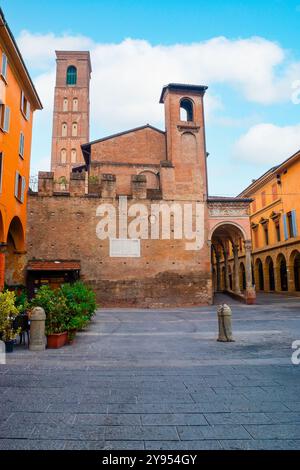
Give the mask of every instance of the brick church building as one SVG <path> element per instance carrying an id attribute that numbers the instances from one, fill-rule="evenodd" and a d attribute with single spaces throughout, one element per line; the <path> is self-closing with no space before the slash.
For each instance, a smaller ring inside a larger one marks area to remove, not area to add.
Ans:
<path id="1" fill-rule="evenodd" d="M 223 275 L 223 288 L 251 303 L 255 297 L 252 283 L 249 211 L 250 198 L 220 198 L 208 196 L 207 155 L 205 139 L 204 98 L 207 87 L 172 83 L 163 87 L 159 101 L 165 110 L 165 130 L 158 129 L 148 124 L 113 135 L 89 141 L 89 92 L 91 73 L 91 63 L 89 52 L 68 52 L 58 51 L 57 56 L 57 72 L 53 124 L 51 172 L 40 172 L 38 191 L 29 193 L 26 268 L 27 285 L 32 292 L 44 282 L 53 286 L 80 278 L 94 287 L 100 305 L 155 307 L 210 304 L 213 299 L 213 291 L 219 289 Z M 245 288 L 241 291 L 239 283 L 239 256 L 245 259 Z M 228 256 L 234 256 L 234 272 L 226 271 Z M 191 215 L 190 237 L 186 229 L 186 215 Z M 169 229 L 161 219 L 163 210 L 167 212 Z M 106 217 L 107 237 L 100 231 Z M 225 269 L 221 273 L 218 261 L 221 257 Z M 134 232 L 134 237 L 129 236 L 129 230 Z M 127 224 L 124 228 L 124 216 Z"/>

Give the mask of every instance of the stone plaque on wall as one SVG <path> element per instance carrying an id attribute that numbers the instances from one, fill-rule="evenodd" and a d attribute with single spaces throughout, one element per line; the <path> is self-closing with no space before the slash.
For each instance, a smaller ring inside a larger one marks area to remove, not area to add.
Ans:
<path id="1" fill-rule="evenodd" d="M 110 238 L 110 257 L 121 257 L 132 258 L 141 256 L 141 250 L 140 239 L 116 239 Z"/>

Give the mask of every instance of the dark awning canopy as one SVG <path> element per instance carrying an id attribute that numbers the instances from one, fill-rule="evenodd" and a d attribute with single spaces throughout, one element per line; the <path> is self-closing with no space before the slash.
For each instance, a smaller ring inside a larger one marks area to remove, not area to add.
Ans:
<path id="1" fill-rule="evenodd" d="M 80 261 L 76 260 L 32 260 L 28 262 L 27 269 L 29 271 L 78 271 L 81 269 L 81 265 Z"/>

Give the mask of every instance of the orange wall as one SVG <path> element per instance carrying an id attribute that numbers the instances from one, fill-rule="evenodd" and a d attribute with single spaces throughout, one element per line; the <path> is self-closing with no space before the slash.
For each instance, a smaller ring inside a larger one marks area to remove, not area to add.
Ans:
<path id="1" fill-rule="evenodd" d="M 0 129 L 0 150 L 3 154 L 2 189 L 0 196 L 0 212 L 2 219 L 2 231 L 0 227 L 0 242 L 6 243 L 11 220 L 17 215 L 20 220 L 25 234 L 26 222 L 26 207 L 29 178 L 32 129 L 32 111 L 33 107 L 31 102 L 31 109 L 30 118 L 27 122 L 20 109 L 22 87 L 20 78 L 19 78 L 10 58 L 9 52 L 3 43 L 0 41 L 0 64 L 1 66 L 3 49 L 8 58 L 7 84 L 0 75 L 2 91 L 4 98 L 4 102 L 10 109 L 10 123 L 9 132 L 5 133 Z M 26 179 L 25 199 L 23 203 L 19 202 L 14 195 L 16 170 Z M 25 136 L 24 159 L 19 156 L 19 148 L 20 136 L 21 130 Z M 18 249 L 22 250 L 25 247 L 19 246 Z"/>

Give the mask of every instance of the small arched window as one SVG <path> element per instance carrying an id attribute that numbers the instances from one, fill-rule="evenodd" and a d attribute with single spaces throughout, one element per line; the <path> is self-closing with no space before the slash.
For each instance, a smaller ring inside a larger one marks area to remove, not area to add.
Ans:
<path id="1" fill-rule="evenodd" d="M 62 137 L 67 137 L 68 128 L 67 123 L 63 123 L 62 126 Z"/>
<path id="2" fill-rule="evenodd" d="M 76 85 L 77 83 L 77 70 L 75 66 L 69 66 L 67 70 L 67 74 L 66 81 L 67 85 Z"/>
<path id="3" fill-rule="evenodd" d="M 71 152 L 71 163 L 76 163 L 77 161 L 77 153 L 76 149 L 72 149 Z"/>
<path id="4" fill-rule="evenodd" d="M 185 98 L 181 100 L 180 105 L 180 120 L 183 121 L 192 121 L 194 120 L 193 105 L 192 101 L 189 99 Z"/>
<path id="5" fill-rule="evenodd" d="M 72 126 L 72 137 L 77 137 L 78 133 L 78 127 L 77 123 L 73 123 Z"/>
<path id="6" fill-rule="evenodd" d="M 66 149 L 62 149 L 61 152 L 61 163 L 64 164 L 66 163 L 67 159 L 67 151 Z"/>
<path id="7" fill-rule="evenodd" d="M 63 111 L 66 112 L 68 111 L 68 99 L 66 98 L 64 98 L 63 103 Z"/>
<path id="8" fill-rule="evenodd" d="M 76 112 L 78 111 L 78 100 L 79 99 L 75 98 L 73 100 L 73 111 Z"/>

